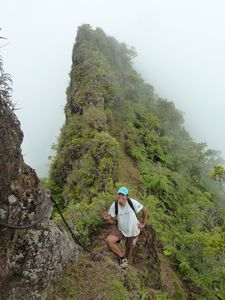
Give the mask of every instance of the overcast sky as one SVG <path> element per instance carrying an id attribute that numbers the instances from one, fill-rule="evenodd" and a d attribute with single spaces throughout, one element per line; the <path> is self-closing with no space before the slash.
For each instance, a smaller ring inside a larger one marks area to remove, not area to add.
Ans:
<path id="1" fill-rule="evenodd" d="M 0 49 L 4 62 L 5 71 L 9 72 L 13 78 L 13 99 L 21 109 L 17 113 L 25 136 L 22 147 L 25 161 L 36 170 L 39 176 L 46 176 L 48 169 L 48 157 L 51 153 L 51 146 L 56 140 L 64 120 L 64 106 L 66 102 L 65 92 L 69 82 L 68 74 L 71 67 L 71 54 L 78 26 L 86 22 L 94 27 L 99 26 L 109 35 L 113 36 L 119 41 L 135 47 L 138 53 L 138 57 L 135 61 L 135 67 L 147 82 L 154 86 L 156 93 L 161 97 L 173 101 L 178 109 L 184 112 L 185 126 L 193 138 L 200 142 L 206 142 L 210 148 L 220 150 L 225 158 L 225 140 L 223 136 L 225 125 L 225 0 L 219 0 L 86 0 L 0 0 L 0 35 L 7 37 L 9 44 Z"/>

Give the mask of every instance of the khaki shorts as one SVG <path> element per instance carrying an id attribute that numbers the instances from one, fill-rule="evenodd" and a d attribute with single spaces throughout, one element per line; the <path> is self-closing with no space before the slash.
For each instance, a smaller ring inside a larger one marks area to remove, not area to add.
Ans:
<path id="1" fill-rule="evenodd" d="M 118 238 L 118 242 L 122 241 L 120 240 L 125 240 L 125 245 L 127 249 L 133 249 L 136 244 L 138 237 L 139 236 L 129 237 L 125 237 L 121 231 L 118 228 L 114 228 L 112 232 L 109 234 Z"/>

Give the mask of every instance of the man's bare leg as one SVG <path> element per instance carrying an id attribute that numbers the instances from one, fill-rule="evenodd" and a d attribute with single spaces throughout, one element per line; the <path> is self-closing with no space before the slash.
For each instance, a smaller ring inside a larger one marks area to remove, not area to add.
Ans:
<path id="1" fill-rule="evenodd" d="M 106 242 L 111 251 L 117 255 L 117 256 L 121 257 L 125 256 L 124 255 L 122 251 L 118 245 L 117 244 L 117 243 L 119 239 L 119 238 L 113 235 L 109 235 L 106 239 Z"/>
<path id="2" fill-rule="evenodd" d="M 128 260 L 132 252 L 132 248 L 130 247 L 126 247 L 125 254 L 125 256 Z"/>
<path id="3" fill-rule="evenodd" d="M 137 239 L 137 237 L 133 237 L 131 238 L 127 238 L 125 244 L 125 257 L 128 259 L 129 258 L 136 243 Z"/>

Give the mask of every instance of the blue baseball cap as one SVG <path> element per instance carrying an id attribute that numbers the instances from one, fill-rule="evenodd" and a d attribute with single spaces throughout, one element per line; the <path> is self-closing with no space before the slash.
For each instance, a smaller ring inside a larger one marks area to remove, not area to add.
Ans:
<path id="1" fill-rule="evenodd" d="M 128 189 L 125 187 L 120 187 L 117 193 L 119 194 L 120 193 L 126 195 L 128 195 Z"/>

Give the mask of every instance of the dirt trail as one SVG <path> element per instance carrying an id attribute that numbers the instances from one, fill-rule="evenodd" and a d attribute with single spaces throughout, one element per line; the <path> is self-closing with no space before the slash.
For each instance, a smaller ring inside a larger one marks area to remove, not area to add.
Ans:
<path id="1" fill-rule="evenodd" d="M 59 281 L 55 283 L 48 295 L 48 300 L 68 300 L 72 299 L 87 300 L 124 300 L 135 299 L 139 300 L 156 299 L 177 299 L 172 297 L 162 298 L 158 298 L 165 290 L 166 284 L 161 282 L 161 275 L 162 269 L 157 251 L 156 238 L 154 231 L 150 226 L 146 227 L 139 237 L 139 239 L 135 248 L 131 259 L 129 262 L 129 267 L 125 270 L 120 268 L 116 257 L 113 253 L 109 251 L 104 240 L 113 228 L 111 227 L 104 228 L 93 237 L 91 253 L 84 253 L 80 259 L 78 265 L 72 266 L 66 270 L 64 277 Z M 174 278 L 166 278 L 172 294 L 175 290 Z M 124 247 L 123 241 L 119 246 Z"/>

